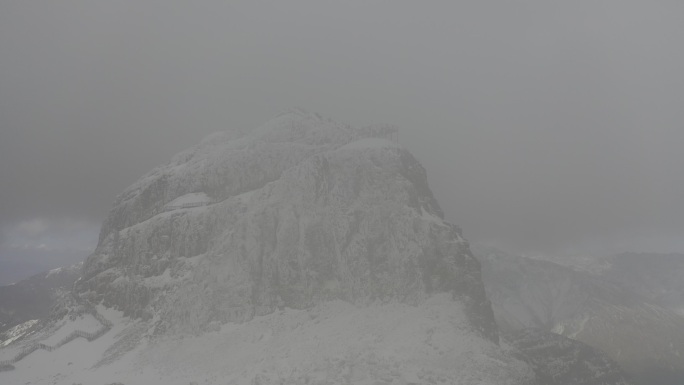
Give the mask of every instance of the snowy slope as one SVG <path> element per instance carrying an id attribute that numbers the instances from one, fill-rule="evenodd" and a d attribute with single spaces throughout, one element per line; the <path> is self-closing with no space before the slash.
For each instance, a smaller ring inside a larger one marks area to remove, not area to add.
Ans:
<path id="1" fill-rule="evenodd" d="M 3 334 L 3 338 L 1 343 L 0 341 L 0 347 L 5 347 L 17 340 L 24 337 L 33 329 L 39 324 L 39 320 L 30 320 L 15 326 L 7 330 Z"/>
<path id="2" fill-rule="evenodd" d="M 8 329 L 28 321 L 47 317 L 51 308 L 58 302 L 60 295 L 71 289 L 74 282 L 79 276 L 82 264 L 80 263 L 75 265 L 56 269 L 35 275 L 9 286 L 0 286 L 0 344 L 7 338 L 2 335 Z"/>
<path id="3" fill-rule="evenodd" d="M 53 352 L 38 351 L 16 364 L 16 370 L 0 373 L 1 383 L 53 384 L 57 385 L 122 383 L 127 385 L 184 384 L 376 384 L 381 383 L 394 384 L 533 384 L 534 375 L 527 364 L 515 357 L 515 352 L 509 348 L 503 348 L 463 328 L 467 320 L 461 305 L 445 293 L 432 297 L 418 306 L 394 303 L 358 306 L 339 300 L 322 303 L 307 310 L 284 309 L 240 324 L 228 323 L 215 331 L 196 336 L 156 337 L 150 335 L 147 323 L 128 319 L 115 312 L 106 311 L 106 316 L 114 321 L 114 328 L 95 342 L 74 341 Z M 103 356 L 117 355 L 115 360 L 103 360 Z"/>

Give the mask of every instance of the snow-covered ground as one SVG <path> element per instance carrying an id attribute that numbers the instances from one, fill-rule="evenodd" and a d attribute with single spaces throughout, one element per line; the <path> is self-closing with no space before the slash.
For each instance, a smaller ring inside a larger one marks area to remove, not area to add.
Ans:
<path id="1" fill-rule="evenodd" d="M 164 209 L 170 209 L 182 207 L 187 207 L 195 205 L 206 205 L 211 203 L 213 201 L 205 193 L 201 192 L 193 193 L 186 194 L 175 199 L 166 205 Z"/>
<path id="2" fill-rule="evenodd" d="M 463 326 L 467 324 L 460 304 L 451 300 L 448 295 L 437 295 L 418 307 L 397 303 L 358 307 L 342 301 L 327 302 L 309 310 L 284 309 L 243 324 L 226 324 L 216 331 L 197 336 L 173 337 L 150 340 L 146 324 L 133 322 L 110 310 L 100 309 L 103 314 L 114 322 L 114 328 L 96 341 L 75 340 L 53 352 L 37 351 L 15 365 L 17 370 L 0 373 L 0 384 L 106 384 L 119 382 L 127 385 L 184 384 L 347 384 L 435 384 L 517 384 L 532 375 L 528 367 L 503 349 L 483 339 Z"/>
<path id="3" fill-rule="evenodd" d="M 83 314 L 72 320 L 65 320 L 62 326 L 56 331 L 48 337 L 40 341 L 41 343 L 52 346 L 57 344 L 73 332 L 79 330 L 88 333 L 94 333 L 102 326 L 91 314 Z"/>
<path id="4" fill-rule="evenodd" d="M 0 372 L 0 384 L 72 384 L 76 383 L 93 384 L 107 384 L 111 382 L 96 374 L 92 369 L 102 358 L 104 352 L 118 340 L 117 335 L 129 326 L 131 322 L 124 318 L 117 312 L 107 311 L 106 317 L 114 322 L 115 326 L 110 331 L 94 341 L 90 342 L 82 338 L 78 338 L 66 344 L 51 352 L 43 350 L 36 350 L 15 364 L 15 371 Z M 90 315 L 85 315 L 72 320 L 65 318 L 62 325 L 47 338 L 37 338 L 32 341 L 25 341 L 24 346 L 32 342 L 38 342 L 48 344 L 54 344 L 75 330 L 94 331 L 102 326 Z M 71 379 L 75 376 L 86 379 L 76 381 Z M 16 353 L 17 349 L 11 349 Z"/>
<path id="5" fill-rule="evenodd" d="M 40 320 L 29 320 L 10 329 L 4 333 L 8 338 L 0 343 L 0 347 L 4 347 L 7 346 L 16 340 L 20 338 L 31 328 L 37 324 Z"/>

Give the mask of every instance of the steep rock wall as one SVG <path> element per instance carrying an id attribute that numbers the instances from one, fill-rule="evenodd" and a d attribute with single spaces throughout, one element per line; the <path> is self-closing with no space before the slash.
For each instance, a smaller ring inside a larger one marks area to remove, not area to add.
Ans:
<path id="1" fill-rule="evenodd" d="M 495 342 L 499 336 L 480 276 L 480 267 L 457 227 L 445 222 L 442 213 L 427 184 L 426 171 L 407 150 L 386 139 L 388 128 L 359 130 L 304 113 L 296 112 L 282 115 L 248 135 L 237 138 L 215 134 L 196 147 L 175 157 L 171 164 L 153 171 L 120 195 L 103 227 L 97 249 L 85 264 L 77 289 L 84 298 L 118 308 L 135 317 L 156 318 L 159 331 L 200 331 L 226 321 L 244 321 L 281 307 L 306 308 L 326 300 L 340 299 L 359 304 L 396 301 L 417 304 L 435 292 L 452 292 L 454 299 L 464 303 L 472 328 Z M 178 197 L 201 192 L 212 198 L 209 205 L 165 211 L 165 205 Z"/>

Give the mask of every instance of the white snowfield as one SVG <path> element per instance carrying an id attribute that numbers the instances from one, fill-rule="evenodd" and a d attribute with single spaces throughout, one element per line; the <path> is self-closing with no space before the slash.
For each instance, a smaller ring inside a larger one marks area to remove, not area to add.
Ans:
<path id="1" fill-rule="evenodd" d="M 227 323 L 218 330 L 200 335 L 152 338 L 143 323 L 131 321 L 115 311 L 100 309 L 114 324 L 111 331 L 93 342 L 75 340 L 53 352 L 37 351 L 16 364 L 14 371 L 0 372 L 0 384 L 52 384 L 56 385 L 121 383 L 126 385 L 251 384 L 473 384 L 493 385 L 532 383 L 533 375 L 528 366 L 515 358 L 510 350 L 497 346 L 462 327 L 467 323 L 460 304 L 452 300 L 448 294 L 438 294 L 418 306 L 395 303 L 357 306 L 341 301 L 326 302 L 307 310 L 286 309 L 239 324 Z M 102 363 L 105 357 L 116 357 L 109 363 Z"/>
<path id="2" fill-rule="evenodd" d="M 189 193 L 175 199 L 171 202 L 164 206 L 164 210 L 167 211 L 182 208 L 189 208 L 203 206 L 213 203 L 212 199 L 203 192 L 199 192 L 197 193 Z"/>
<path id="3" fill-rule="evenodd" d="M 96 333 L 102 326 L 91 314 L 84 314 L 73 320 L 63 320 L 63 325 L 48 337 L 40 341 L 42 343 L 48 345 L 55 345 L 75 331 L 79 330 L 88 333 Z"/>
<path id="4" fill-rule="evenodd" d="M 85 311 L 80 311 L 76 313 L 70 312 L 60 320 L 49 322 L 38 330 L 31 330 L 32 327 L 39 325 L 39 320 L 28 321 L 10 330 L 9 337 L 0 347 L 7 347 L 0 351 L 0 371 L 12 370 L 15 364 L 40 350 L 52 352 L 64 346 L 77 339 L 81 338 L 87 341 L 93 341 L 105 334 L 111 329 L 112 323 L 98 312 L 95 307 L 86 306 Z M 23 342 L 12 345 L 19 338 Z"/>

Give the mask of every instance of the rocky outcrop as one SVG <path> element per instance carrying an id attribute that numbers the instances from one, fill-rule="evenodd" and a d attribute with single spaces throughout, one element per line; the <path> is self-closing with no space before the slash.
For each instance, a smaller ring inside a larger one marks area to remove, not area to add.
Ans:
<path id="1" fill-rule="evenodd" d="M 282 115 L 246 136 L 236 137 L 225 134 L 211 136 L 198 146 L 175 157 L 171 163 L 148 174 L 120 195 L 103 226 L 97 250 L 87 260 L 76 290 L 86 299 L 122 310 L 129 316 L 155 318 L 158 332 L 198 332 L 228 321 L 244 321 L 284 307 L 300 309 L 337 298 L 359 305 L 397 301 L 416 305 L 434 293 L 449 292 L 457 302 L 464 303 L 470 327 L 494 342 L 498 340 L 496 324 L 480 276 L 480 266 L 457 227 L 447 223 L 428 186 L 425 170 L 408 151 L 388 139 L 393 132 L 390 127 L 356 129 L 298 111 Z M 191 196 L 208 196 L 210 202 L 192 207 Z M 168 210 L 168 203 L 181 198 L 189 207 Z"/>
<path id="2" fill-rule="evenodd" d="M 627 378 L 618 365 L 603 353 L 581 342 L 556 334 L 536 329 L 526 329 L 515 333 L 509 339 L 510 343 L 524 353 L 531 362 L 540 384 L 551 385 L 628 385 L 632 384 Z"/>

